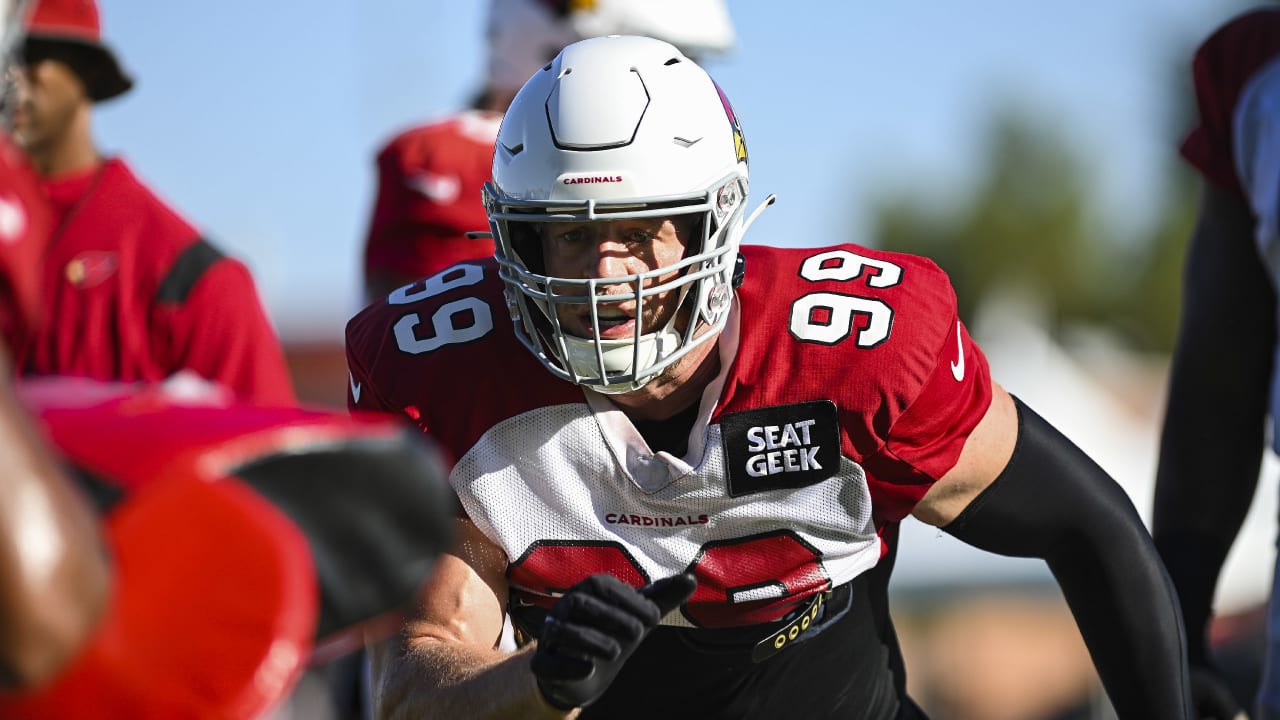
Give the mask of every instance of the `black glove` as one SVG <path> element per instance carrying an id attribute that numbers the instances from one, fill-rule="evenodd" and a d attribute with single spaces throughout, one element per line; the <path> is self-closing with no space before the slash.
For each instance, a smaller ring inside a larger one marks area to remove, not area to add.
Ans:
<path id="1" fill-rule="evenodd" d="M 588 705 L 603 695 L 626 661 L 662 617 L 685 601 L 697 587 L 693 575 L 685 573 L 658 580 L 638 590 L 607 574 L 594 575 L 574 585 L 552 608 L 546 619 L 532 663 L 540 691 L 552 706 L 565 710 Z"/>
<path id="2" fill-rule="evenodd" d="M 1190 669 L 1191 692 L 1197 720 L 1247 720 L 1247 715 L 1220 674 L 1212 668 L 1201 665 L 1192 665 Z"/>

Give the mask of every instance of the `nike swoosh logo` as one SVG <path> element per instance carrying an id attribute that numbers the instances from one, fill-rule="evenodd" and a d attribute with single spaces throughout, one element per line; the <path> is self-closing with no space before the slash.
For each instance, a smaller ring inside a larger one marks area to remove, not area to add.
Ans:
<path id="1" fill-rule="evenodd" d="M 362 385 L 362 383 L 355 382 L 353 374 L 349 371 L 349 382 L 353 400 L 353 404 L 358 404 L 360 400 Z"/>
<path id="2" fill-rule="evenodd" d="M 965 360 L 962 342 L 961 329 L 960 321 L 957 321 L 956 331 L 958 360 L 951 362 L 950 367 L 954 379 L 958 382 L 963 380 L 965 369 Z"/>

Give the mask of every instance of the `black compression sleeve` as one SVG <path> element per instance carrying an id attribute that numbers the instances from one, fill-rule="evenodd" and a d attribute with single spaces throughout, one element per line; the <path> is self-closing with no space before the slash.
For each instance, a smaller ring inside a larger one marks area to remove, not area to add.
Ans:
<path id="1" fill-rule="evenodd" d="M 1148 534 L 1127 495 L 1094 461 L 1028 407 L 1015 398 L 1020 425 L 1012 457 L 1003 472 L 944 530 L 970 545 L 1001 555 L 1044 558 L 1061 587 L 1119 718 L 1191 718 L 1183 633 L 1175 594 Z"/>

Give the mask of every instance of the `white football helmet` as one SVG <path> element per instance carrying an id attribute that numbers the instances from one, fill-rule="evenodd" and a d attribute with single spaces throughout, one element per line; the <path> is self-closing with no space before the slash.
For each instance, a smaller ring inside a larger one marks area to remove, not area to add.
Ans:
<path id="1" fill-rule="evenodd" d="M 699 344 L 713 338 L 724 325 L 731 303 L 747 196 L 748 168 L 746 148 L 737 119 L 726 98 L 706 72 L 669 43 L 637 35 L 590 38 L 568 46 L 525 84 L 506 113 L 495 148 L 492 178 L 484 193 L 508 304 L 519 340 L 555 375 L 601 392 L 614 393 L 637 389 Z M 537 223 L 610 220 L 687 214 L 699 216 L 682 260 L 671 266 L 640 274 L 602 280 L 545 276 Z M 637 328 L 633 338 L 600 340 L 599 308 L 607 304 L 638 303 L 675 289 L 682 309 L 661 328 Z M 562 330 L 557 307 L 589 304 L 593 338 L 574 337 Z M 598 294 L 604 286 L 632 285 L 631 294 Z M 657 278 L 681 270 L 677 278 L 657 285 Z M 678 316 L 688 317 L 687 327 L 679 327 Z"/>

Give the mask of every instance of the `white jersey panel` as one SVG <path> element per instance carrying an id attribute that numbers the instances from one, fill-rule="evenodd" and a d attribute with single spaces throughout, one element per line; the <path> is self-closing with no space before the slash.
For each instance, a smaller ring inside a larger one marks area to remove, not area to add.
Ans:
<path id="1" fill-rule="evenodd" d="M 720 426 L 700 422 L 706 444 L 691 443 L 690 457 L 682 459 L 651 451 L 636 432 L 618 433 L 614 416 L 602 425 L 586 403 L 543 407 L 508 419 L 492 427 L 456 464 L 450 479 L 469 517 L 516 562 L 534 546 L 547 543 L 616 543 L 623 548 L 651 580 L 691 569 L 709 543 L 720 543 L 782 531 L 794 533 L 816 551 L 823 574 L 837 587 L 876 565 L 882 548 L 872 520 L 872 505 L 862 467 L 842 455 L 835 476 L 807 487 L 769 490 L 730 498 Z M 663 622 L 688 626 L 689 621 L 674 613 Z"/>

